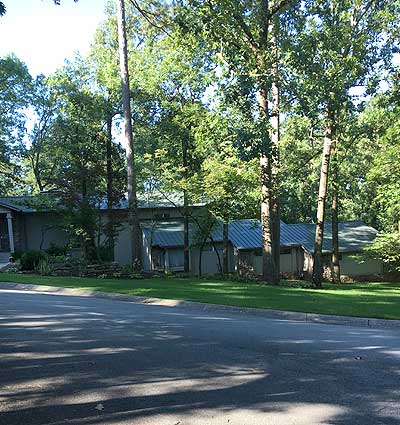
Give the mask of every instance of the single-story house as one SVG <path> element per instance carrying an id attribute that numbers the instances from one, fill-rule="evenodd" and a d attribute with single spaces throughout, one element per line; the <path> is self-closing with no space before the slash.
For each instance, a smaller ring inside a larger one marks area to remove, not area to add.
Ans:
<path id="1" fill-rule="evenodd" d="M 143 230 L 143 247 L 144 269 L 148 271 L 183 271 L 183 245 L 182 198 L 177 194 L 153 194 L 139 197 L 139 216 Z M 60 225 L 60 217 L 49 208 L 36 208 L 32 197 L 0 197 L 0 263 L 7 262 L 12 252 L 19 250 L 45 250 L 52 245 L 65 246 L 69 240 L 67 232 Z M 228 237 L 229 241 L 228 260 L 229 271 L 233 273 L 246 270 L 256 274 L 262 274 L 262 248 L 261 227 L 259 220 L 238 220 L 229 223 Z M 361 261 L 357 256 L 365 247 L 372 243 L 377 234 L 377 230 L 358 221 L 340 223 L 339 230 L 341 273 L 350 276 L 377 274 L 382 273 L 382 262 L 371 259 Z M 315 224 L 287 224 L 281 221 L 281 272 L 302 275 L 311 273 L 313 264 L 314 238 Z M 223 243 L 222 226 L 218 226 L 212 233 L 212 241 L 208 239 L 202 250 L 196 241 L 197 227 L 193 222 L 190 226 L 190 272 L 197 274 L 201 265 L 201 272 L 205 274 L 217 273 L 221 270 Z M 131 260 L 130 230 L 127 221 L 127 202 L 123 200 L 113 208 L 114 219 L 119 225 L 114 248 L 114 260 L 121 264 L 129 264 Z M 326 224 L 323 251 L 326 265 L 330 264 L 331 246 L 331 227 Z M 100 201 L 98 205 L 99 219 L 106 223 L 108 219 L 106 202 Z M 201 204 L 191 208 L 200 208 Z"/>
<path id="2" fill-rule="evenodd" d="M 161 222 L 150 228 L 144 227 L 145 267 L 149 270 L 160 270 L 183 271 L 183 225 L 179 222 L 171 223 Z M 347 276 L 356 276 L 376 274 L 382 273 L 382 261 L 373 259 L 362 259 L 359 255 L 365 247 L 371 244 L 377 236 L 377 230 L 359 221 L 348 221 L 339 224 L 339 242 L 341 273 Z M 228 265 L 230 273 L 239 272 L 245 270 L 261 276 L 262 270 L 262 244 L 261 225 L 258 220 L 238 220 L 229 223 L 228 230 L 229 247 L 228 256 Z M 281 221 L 281 237 L 280 268 L 281 272 L 299 276 L 311 275 L 313 266 L 315 224 L 287 224 Z M 217 273 L 220 269 L 223 245 L 222 226 L 218 226 L 212 233 L 213 244 L 209 239 L 202 252 L 201 273 Z M 196 231 L 194 224 L 191 228 L 190 268 L 193 273 L 199 273 L 199 265 L 200 249 L 198 244 L 194 243 Z M 324 263 L 328 269 L 331 259 L 332 247 L 331 226 L 328 222 L 325 227 L 325 234 L 323 248 Z"/>
<path id="3" fill-rule="evenodd" d="M 45 250 L 53 244 L 59 246 L 65 246 L 69 241 L 69 236 L 60 224 L 60 216 L 45 202 L 46 196 L 40 198 L 33 196 L 14 196 L 10 197 L 0 197 L 0 263 L 7 262 L 12 252 L 30 250 Z M 166 194 L 152 193 L 138 197 L 139 211 L 139 218 L 142 223 L 152 223 L 159 220 L 177 220 L 182 219 L 181 209 L 183 205 L 182 197 L 178 194 Z M 115 245 L 114 259 L 121 264 L 129 264 L 131 257 L 129 238 L 130 234 L 127 223 L 128 217 L 126 200 L 122 200 L 113 207 L 114 221 L 119 224 L 118 234 Z M 105 225 L 108 219 L 107 203 L 102 200 L 98 202 L 97 207 L 100 212 L 99 217 Z M 49 199 L 57 199 L 57 194 L 48 194 Z M 201 204 L 190 207 L 199 208 Z"/>

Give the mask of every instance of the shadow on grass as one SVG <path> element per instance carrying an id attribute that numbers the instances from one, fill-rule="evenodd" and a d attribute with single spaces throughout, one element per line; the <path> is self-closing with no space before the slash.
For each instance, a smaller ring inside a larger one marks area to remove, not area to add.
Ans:
<path id="1" fill-rule="evenodd" d="M 80 288 L 84 289 L 160 298 L 164 298 L 248 307 L 273 309 L 290 311 L 390 319 L 400 319 L 400 286 L 392 283 L 367 283 L 334 285 L 325 283 L 323 291 L 304 287 L 304 282 L 289 282 L 281 286 L 269 286 L 257 284 L 244 284 L 236 282 L 200 279 L 180 279 L 176 278 L 136 280 L 111 280 L 103 279 L 47 277 L 22 275 L 3 275 L 4 279 L 10 281 L 15 280 L 22 283 L 33 283 L 41 285 L 62 286 L 69 288 Z"/>

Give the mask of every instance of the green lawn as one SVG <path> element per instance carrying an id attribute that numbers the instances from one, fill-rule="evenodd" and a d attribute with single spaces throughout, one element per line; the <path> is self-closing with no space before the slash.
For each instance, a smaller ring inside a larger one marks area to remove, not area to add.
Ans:
<path id="1" fill-rule="evenodd" d="M 323 290 L 308 289 L 304 288 L 305 282 L 284 282 L 282 286 L 276 287 L 227 281 L 221 281 L 217 279 L 179 278 L 157 278 L 138 280 L 121 280 L 86 278 L 70 277 L 45 277 L 34 275 L 0 274 L 0 281 L 77 288 L 162 298 L 166 298 L 247 307 L 267 308 L 281 310 L 342 315 L 364 317 L 394 319 L 400 319 L 400 283 L 364 283 L 339 285 L 325 284 Z"/>

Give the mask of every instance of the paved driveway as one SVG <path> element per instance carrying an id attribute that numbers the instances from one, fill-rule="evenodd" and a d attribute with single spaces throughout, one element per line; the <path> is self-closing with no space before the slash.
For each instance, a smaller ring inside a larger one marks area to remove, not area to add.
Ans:
<path id="1" fill-rule="evenodd" d="M 90 298 L 73 297 L 0 289 L 0 425 L 72 424 L 91 425 L 152 424 L 157 425 L 218 424 L 241 425 L 340 424 L 359 425 L 400 424 L 400 330 L 379 330 L 330 325 L 310 324 L 250 316 L 203 312 Z"/>

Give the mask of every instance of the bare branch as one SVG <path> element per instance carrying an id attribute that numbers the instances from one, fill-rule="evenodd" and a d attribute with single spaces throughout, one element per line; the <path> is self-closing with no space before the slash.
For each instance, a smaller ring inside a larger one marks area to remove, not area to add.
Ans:
<path id="1" fill-rule="evenodd" d="M 285 7 L 290 6 L 293 2 L 294 4 L 295 0 L 281 0 L 275 4 L 270 8 L 269 13 L 270 17 L 272 17 L 277 14 L 281 12 Z"/>
<path id="2" fill-rule="evenodd" d="M 238 25 L 245 35 L 250 45 L 250 46 L 254 53 L 258 52 L 259 50 L 259 46 L 255 40 L 255 39 L 249 27 L 244 20 L 242 16 L 235 13 L 234 12 L 233 16 Z"/>
<path id="3" fill-rule="evenodd" d="M 161 19 L 160 18 L 160 14 L 152 12 L 152 11 L 142 8 L 139 4 L 137 0 L 129 0 L 132 5 L 144 18 L 150 25 L 160 30 L 169 36 L 167 29 L 168 24 Z M 163 25 L 162 26 L 158 25 L 158 21 L 159 22 Z"/>

